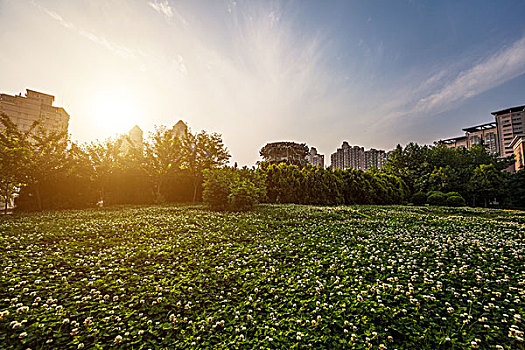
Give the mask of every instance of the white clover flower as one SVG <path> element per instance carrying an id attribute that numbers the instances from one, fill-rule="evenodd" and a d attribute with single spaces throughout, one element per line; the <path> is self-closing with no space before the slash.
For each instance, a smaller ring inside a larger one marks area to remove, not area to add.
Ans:
<path id="1" fill-rule="evenodd" d="M 117 335 L 114 340 L 115 343 L 120 343 L 122 340 L 122 336 L 118 335 Z"/>

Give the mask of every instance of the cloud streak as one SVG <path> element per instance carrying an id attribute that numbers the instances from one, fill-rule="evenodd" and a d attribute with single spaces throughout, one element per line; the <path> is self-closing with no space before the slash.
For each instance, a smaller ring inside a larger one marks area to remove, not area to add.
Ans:
<path id="1" fill-rule="evenodd" d="M 128 58 L 137 57 L 139 54 L 139 52 L 130 48 L 120 45 L 107 39 L 103 36 L 96 35 L 92 32 L 83 29 L 78 27 L 71 22 L 64 19 L 61 15 L 54 11 L 50 10 L 35 2 L 32 3 L 39 8 L 50 17 L 57 22 L 63 27 L 74 32 L 96 44 L 101 46 L 107 49 L 117 55 L 123 58 Z"/>
<path id="2" fill-rule="evenodd" d="M 447 105 L 451 105 L 482 93 L 502 84 L 525 73 L 525 37 L 523 37 L 511 46 L 487 58 L 482 62 L 467 70 L 461 72 L 455 79 L 440 90 L 429 96 L 423 98 L 415 105 L 415 112 L 424 112 L 435 111 L 439 112 L 445 110 Z"/>
<path id="3" fill-rule="evenodd" d="M 166 0 L 162 1 L 156 0 L 148 2 L 149 6 L 159 13 L 162 14 L 168 18 L 172 18 L 173 16 L 173 10 L 168 1 Z"/>
<path id="4" fill-rule="evenodd" d="M 405 97 L 401 97 L 397 102 L 393 102 L 392 109 L 388 115 L 388 119 L 394 119 L 416 117 L 423 115 L 435 115 L 452 109 L 466 100 L 496 87 L 508 81 L 525 74 L 525 36 L 510 45 L 487 57 L 477 64 L 454 73 L 444 69 L 417 84 L 415 88 L 404 91 Z"/>

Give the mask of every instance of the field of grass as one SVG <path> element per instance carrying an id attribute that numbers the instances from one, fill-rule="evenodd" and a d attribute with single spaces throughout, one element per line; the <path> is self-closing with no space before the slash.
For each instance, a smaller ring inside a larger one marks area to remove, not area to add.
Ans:
<path id="1" fill-rule="evenodd" d="M 158 348 L 267 348 L 444 349 L 457 348 L 524 349 L 525 285 L 525 212 L 491 210 L 414 207 L 325 207 L 281 205 L 259 207 L 252 213 L 216 213 L 197 206 L 126 207 L 7 216 L 0 219 L 0 348 L 28 349 L 93 348 L 153 349 Z"/>

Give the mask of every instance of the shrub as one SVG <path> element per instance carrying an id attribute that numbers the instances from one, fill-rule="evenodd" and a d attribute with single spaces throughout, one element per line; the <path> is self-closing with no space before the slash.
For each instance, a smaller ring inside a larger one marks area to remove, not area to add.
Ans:
<path id="1" fill-rule="evenodd" d="M 240 210 L 240 211 L 252 209 L 258 201 L 259 194 L 257 189 L 254 183 L 246 179 L 242 179 L 237 181 L 231 187 L 231 192 L 228 196 L 229 204 L 229 208 L 233 210 Z"/>
<path id="2" fill-rule="evenodd" d="M 443 193 L 438 191 L 432 191 L 432 193 L 428 196 L 427 200 L 428 204 L 432 205 L 441 206 L 445 205 L 447 200 L 447 196 Z"/>
<path id="3" fill-rule="evenodd" d="M 230 193 L 230 188 L 231 176 L 229 168 L 225 168 L 223 169 L 215 169 L 213 170 L 209 169 L 204 171 L 203 196 L 203 201 L 213 209 L 219 209 L 217 210 L 225 209 L 228 205 L 228 200 Z"/>
<path id="4" fill-rule="evenodd" d="M 453 195 L 448 197 L 447 198 L 446 202 L 447 206 L 454 207 L 466 206 L 466 202 L 464 198 L 460 196 Z"/>
<path id="5" fill-rule="evenodd" d="M 411 198 L 411 202 L 415 205 L 422 205 L 426 204 L 427 200 L 427 195 L 423 192 L 419 191 L 419 192 L 414 193 Z"/>
<path id="6" fill-rule="evenodd" d="M 446 195 L 447 197 L 451 197 L 456 196 L 462 197 L 460 193 L 456 192 L 447 192 Z"/>
<path id="7" fill-rule="evenodd" d="M 211 208 L 217 210 L 247 210 L 252 209 L 254 205 L 266 197 L 266 191 L 264 183 L 264 178 L 260 176 L 253 170 L 246 168 L 241 169 L 231 168 L 222 168 L 220 169 L 212 169 L 204 171 L 203 196 L 203 201 Z"/>

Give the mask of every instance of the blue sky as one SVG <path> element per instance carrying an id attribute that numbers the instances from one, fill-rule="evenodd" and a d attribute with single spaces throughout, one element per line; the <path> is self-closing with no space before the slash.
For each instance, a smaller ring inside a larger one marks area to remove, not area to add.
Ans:
<path id="1" fill-rule="evenodd" d="M 460 135 L 461 128 L 492 120 L 491 111 L 525 103 L 525 1 L 226 1 L 114 0 L 102 1 L 0 0 L 0 92 L 19 93 L 29 88 L 55 94 L 57 105 L 63 106 L 71 115 L 70 130 L 73 139 L 82 142 L 104 138 L 126 131 L 136 124 L 148 133 L 156 123 L 170 125 L 182 119 L 194 130 L 220 131 L 232 155 L 232 161 L 252 166 L 259 158 L 258 150 L 268 141 L 292 140 L 316 147 L 327 158 L 345 140 L 354 145 L 387 149 L 412 141 L 423 143 Z"/>

